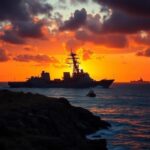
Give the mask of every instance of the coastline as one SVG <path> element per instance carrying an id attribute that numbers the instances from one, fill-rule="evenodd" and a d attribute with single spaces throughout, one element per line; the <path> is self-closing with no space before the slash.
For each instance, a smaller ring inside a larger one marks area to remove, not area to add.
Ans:
<path id="1" fill-rule="evenodd" d="M 100 129 L 107 129 L 110 125 L 110 124 L 100 119 L 100 117 L 95 116 L 87 110 L 80 107 L 73 106 L 69 103 L 67 99 L 63 98 L 50 98 L 39 94 L 35 94 L 19 92 L 13 92 L 6 90 L 0 90 L 0 128 L 1 134 L 0 143 L 0 147 L 7 150 L 11 149 L 14 150 L 18 149 L 41 150 L 55 149 L 66 150 L 78 150 L 82 149 L 91 150 L 96 150 L 100 149 L 103 150 L 107 150 L 106 140 L 104 139 L 94 140 L 90 140 L 86 138 L 87 135 L 95 132 Z"/>

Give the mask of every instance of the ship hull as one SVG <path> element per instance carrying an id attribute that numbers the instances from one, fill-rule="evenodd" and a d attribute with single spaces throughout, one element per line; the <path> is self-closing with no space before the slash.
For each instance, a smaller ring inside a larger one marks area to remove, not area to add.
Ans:
<path id="1" fill-rule="evenodd" d="M 105 80 L 95 81 L 90 82 L 86 83 L 78 82 L 77 81 L 75 82 L 69 81 L 71 82 L 62 82 L 64 81 L 56 82 L 52 81 L 50 82 L 46 82 L 42 84 L 26 82 L 8 82 L 9 87 L 14 88 L 88 88 L 93 87 L 100 86 L 104 88 L 109 88 L 112 84 L 115 81 L 113 80 L 107 80 L 103 79 Z"/>

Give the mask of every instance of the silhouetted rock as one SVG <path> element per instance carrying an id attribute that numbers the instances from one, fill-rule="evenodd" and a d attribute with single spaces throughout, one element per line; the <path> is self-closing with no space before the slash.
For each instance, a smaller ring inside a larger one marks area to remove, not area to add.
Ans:
<path id="1" fill-rule="evenodd" d="M 42 95 L 36 94 L 27 93 L 19 92 L 11 92 L 7 90 L 1 90 L 0 93 L 0 149 L 3 150 L 48 150 L 52 149 L 53 150 L 59 149 L 57 150 L 96 150 L 100 149 L 102 150 L 106 150 L 106 142 L 104 139 L 96 140 L 92 140 L 86 139 L 86 135 L 94 132 L 99 129 L 103 128 L 107 128 L 111 125 L 104 121 L 103 121 L 98 117 L 93 115 L 92 113 L 85 109 L 78 107 L 71 106 L 67 99 L 63 98 L 50 98 Z"/>

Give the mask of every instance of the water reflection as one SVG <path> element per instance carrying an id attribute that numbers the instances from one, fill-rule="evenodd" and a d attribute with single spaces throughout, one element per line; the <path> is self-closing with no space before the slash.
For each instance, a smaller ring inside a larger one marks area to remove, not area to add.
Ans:
<path id="1" fill-rule="evenodd" d="M 15 91 L 20 91 L 38 93 L 43 94 L 50 97 L 65 97 L 74 105 L 83 107 L 88 109 L 97 115 L 101 116 L 103 120 L 104 119 L 108 121 L 112 124 L 112 129 L 97 132 L 97 135 L 100 135 L 108 140 L 108 146 L 109 150 L 149 150 L 150 148 L 150 110 L 150 85 L 142 86 L 127 85 L 122 84 L 118 84 L 110 89 L 106 90 L 107 89 L 94 88 L 95 93 L 97 94 L 97 98 L 92 98 L 86 97 L 87 92 L 88 94 L 89 89 L 54 89 L 56 88 L 50 89 L 11 89 Z"/>

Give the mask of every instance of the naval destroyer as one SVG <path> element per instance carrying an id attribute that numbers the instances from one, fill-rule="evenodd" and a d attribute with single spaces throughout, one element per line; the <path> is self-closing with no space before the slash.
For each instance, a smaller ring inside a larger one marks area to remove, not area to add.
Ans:
<path id="1" fill-rule="evenodd" d="M 141 78 L 138 80 L 130 81 L 131 84 L 150 84 L 150 81 L 145 81 Z"/>
<path id="2" fill-rule="evenodd" d="M 50 79 L 50 75 L 48 72 L 42 71 L 41 76 L 39 77 L 32 76 L 28 79 L 26 81 L 20 82 L 8 82 L 8 85 L 12 88 L 88 88 L 93 87 L 100 86 L 104 88 L 109 88 L 114 81 L 114 79 L 104 79 L 97 81 L 91 78 L 88 73 L 83 71 L 84 70 L 79 68 L 79 63 L 78 58 L 76 53 L 72 52 L 71 51 L 69 58 L 71 60 L 70 65 L 71 63 L 73 67 L 73 71 L 71 75 L 70 72 L 64 72 L 63 75 L 63 79 L 56 79 L 52 80 Z"/>

